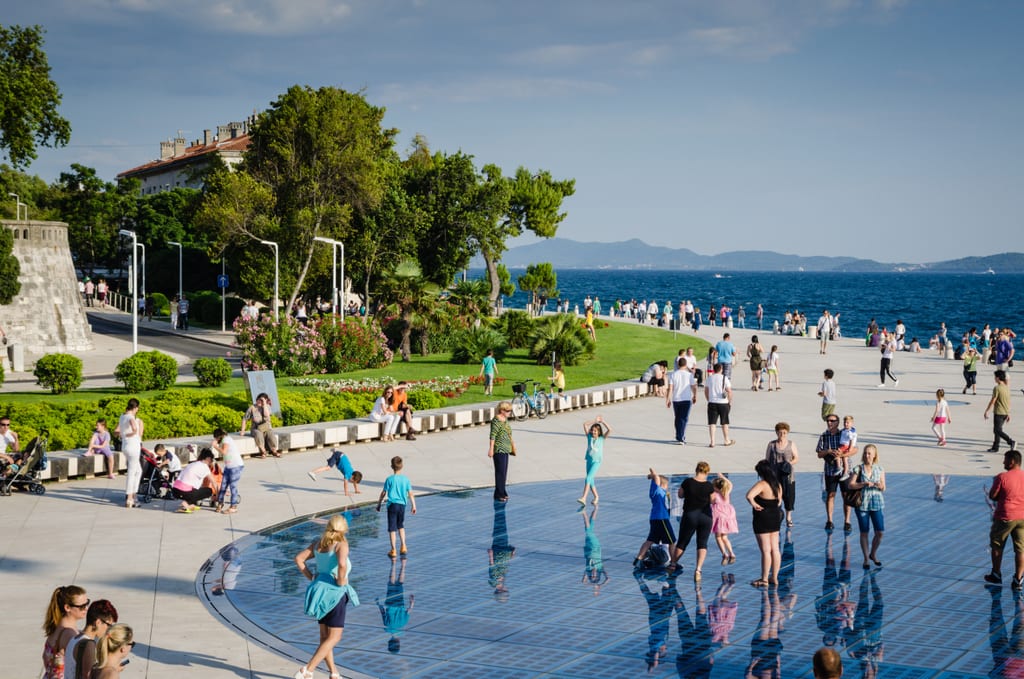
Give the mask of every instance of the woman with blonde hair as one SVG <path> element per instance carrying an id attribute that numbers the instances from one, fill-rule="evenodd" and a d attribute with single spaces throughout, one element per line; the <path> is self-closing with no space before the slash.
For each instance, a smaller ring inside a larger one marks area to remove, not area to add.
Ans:
<path id="1" fill-rule="evenodd" d="M 65 651 L 68 644 L 78 633 L 78 624 L 85 619 L 90 602 L 86 595 L 85 589 L 75 585 L 56 587 L 51 596 L 44 619 L 43 628 L 46 638 L 42 655 L 43 667 L 42 679 L 64 679 Z"/>
<path id="2" fill-rule="evenodd" d="M 879 463 L 877 447 L 873 444 L 869 444 L 863 448 L 862 463 L 853 469 L 849 482 L 849 488 L 853 490 L 861 490 L 861 504 L 855 508 L 860 532 L 860 541 L 863 557 L 863 568 L 867 571 L 870 567 L 869 560 L 877 566 L 883 565 L 876 555 L 884 533 L 884 493 L 886 486 L 884 470 Z M 873 525 L 874 531 L 869 550 L 868 533 Z"/>
<path id="3" fill-rule="evenodd" d="M 119 677 L 125 663 L 136 643 L 133 639 L 133 629 L 127 625 L 119 623 L 111 626 L 106 634 L 97 641 L 97 651 L 96 662 L 93 667 L 90 679 L 115 679 Z"/>
<path id="4" fill-rule="evenodd" d="M 349 557 L 349 545 L 347 541 L 348 522 L 341 514 L 330 517 L 322 536 L 296 555 L 295 562 L 300 571 L 310 582 L 305 595 L 305 613 L 319 621 L 320 642 L 310 661 L 295 673 L 295 679 L 312 679 L 314 671 L 321 661 L 325 661 L 331 678 L 340 678 L 333 656 L 333 649 L 341 640 L 344 629 L 347 605 L 359 606 L 357 592 L 348 584 L 352 566 Z M 306 562 L 314 558 L 316 565 L 316 576 L 307 567 Z"/>

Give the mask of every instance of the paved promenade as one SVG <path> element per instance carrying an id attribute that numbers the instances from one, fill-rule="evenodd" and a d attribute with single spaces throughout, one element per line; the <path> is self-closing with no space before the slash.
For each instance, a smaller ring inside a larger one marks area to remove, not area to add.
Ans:
<path id="1" fill-rule="evenodd" d="M 243 500 L 239 513 L 225 516 L 206 510 L 186 516 L 173 513 L 174 503 L 156 503 L 133 510 L 123 508 L 123 480 L 94 479 L 50 485 L 43 497 L 19 493 L 0 500 L 0 570 L 3 574 L 6 633 L 0 643 L 4 677 L 34 677 L 39 673 L 43 610 L 54 586 L 73 583 L 86 587 L 91 599 L 111 598 L 124 621 L 134 627 L 138 644 L 124 678 L 292 677 L 296 664 L 242 638 L 209 615 L 196 595 L 194 581 L 203 562 L 230 541 L 274 524 L 348 504 L 332 474 L 314 484 L 305 473 L 323 462 L 323 451 L 310 451 L 276 459 L 248 461 L 241 485 Z M 600 412 L 615 427 L 615 440 L 600 472 L 603 477 L 643 476 L 650 465 L 665 473 L 690 472 L 698 460 L 707 459 L 715 471 L 748 472 L 763 453 L 775 421 L 788 420 L 801 455 L 799 484 L 817 483 L 819 465 L 812 450 L 823 426 L 817 394 L 824 367 L 835 370 L 840 414 L 854 414 L 861 443 L 876 443 L 887 472 L 939 473 L 978 476 L 978 533 L 988 531 L 980 490 L 983 479 L 1001 470 L 1000 456 L 983 452 L 991 443 L 991 425 L 981 417 L 993 383 L 990 366 L 979 370 L 979 395 L 962 397 L 960 363 L 941 359 L 933 353 L 901 354 L 893 363 L 900 387 L 877 388 L 879 352 L 851 339 L 833 343 L 825 356 L 819 355 L 816 340 L 759 333 L 763 345 L 780 344 L 782 392 L 750 392 L 748 371 L 741 364 L 734 373 L 733 446 L 708 448 L 702 396 L 691 420 L 687 447 L 670 444 L 673 423 L 662 399 L 648 398 L 595 409 L 574 411 L 513 425 L 520 453 L 513 461 L 509 481 L 513 484 L 541 481 L 583 479 L 581 423 Z M 355 444 L 344 449 L 366 477 L 358 501 L 375 501 L 392 455 L 401 454 L 418 493 L 487 486 L 493 480 L 484 427 L 422 435 L 414 442 Z M 84 356 L 88 376 L 110 375 L 131 344 L 98 337 L 96 350 Z M 946 388 L 952 408 L 948 447 L 938 449 L 928 426 L 937 387 Z M 820 533 L 824 515 L 819 504 L 796 516 L 796 533 Z M 732 329 L 733 339 L 741 356 L 754 331 Z M 702 327 L 700 335 L 712 342 L 721 337 L 722 328 Z M 1015 411 L 1020 408 L 1019 383 L 1011 381 Z M 1016 438 L 1024 437 L 1014 418 L 1008 430 Z M 211 341 L 226 341 L 219 333 L 209 333 Z M 646 513 L 642 497 L 636 511 Z"/>

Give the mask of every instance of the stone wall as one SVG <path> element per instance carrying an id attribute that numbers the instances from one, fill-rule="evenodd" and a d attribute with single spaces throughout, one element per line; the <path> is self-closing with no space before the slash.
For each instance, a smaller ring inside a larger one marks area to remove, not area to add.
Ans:
<path id="1" fill-rule="evenodd" d="M 10 342 L 23 346 L 27 355 L 35 358 L 47 353 L 93 349 L 91 331 L 86 318 L 68 243 L 67 224 L 59 222 L 2 220 L 0 225 L 14 233 L 13 254 L 19 260 L 21 289 L 10 305 L 0 307 L 0 324 L 4 327 Z"/>

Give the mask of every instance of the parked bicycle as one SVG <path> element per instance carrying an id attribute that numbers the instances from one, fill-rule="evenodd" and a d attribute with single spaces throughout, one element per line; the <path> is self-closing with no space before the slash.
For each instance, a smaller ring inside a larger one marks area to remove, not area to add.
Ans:
<path id="1" fill-rule="evenodd" d="M 512 385 L 514 395 L 512 402 L 512 415 L 518 421 L 525 421 L 531 413 L 536 414 L 539 419 L 544 419 L 550 411 L 549 396 L 545 389 L 536 380 L 527 380 Z M 532 395 L 527 388 L 529 384 L 533 385 Z"/>

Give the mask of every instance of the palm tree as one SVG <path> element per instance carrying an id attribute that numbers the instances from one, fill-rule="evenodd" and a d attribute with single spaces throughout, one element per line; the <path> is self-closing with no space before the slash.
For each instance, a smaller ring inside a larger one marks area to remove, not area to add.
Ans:
<path id="1" fill-rule="evenodd" d="M 439 287 L 425 278 L 418 263 L 414 260 L 406 259 L 399 263 L 393 272 L 386 276 L 382 282 L 381 294 L 386 302 L 385 310 L 398 316 L 402 324 L 402 333 L 400 345 L 400 352 L 403 361 L 409 361 L 411 353 L 411 331 L 417 327 L 424 327 L 438 301 Z"/>
<path id="2" fill-rule="evenodd" d="M 448 300 L 452 308 L 453 315 L 463 326 L 467 328 L 476 326 L 480 320 L 489 316 L 491 307 L 490 298 L 490 283 L 482 278 L 473 280 L 459 281 L 450 289 Z"/>

